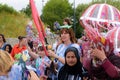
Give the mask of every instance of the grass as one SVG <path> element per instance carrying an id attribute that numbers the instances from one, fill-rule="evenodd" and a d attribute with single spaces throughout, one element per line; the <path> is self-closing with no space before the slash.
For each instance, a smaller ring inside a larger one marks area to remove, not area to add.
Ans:
<path id="1" fill-rule="evenodd" d="M 0 33 L 5 35 L 6 38 L 15 38 L 21 35 L 21 36 L 25 36 L 26 35 L 26 31 L 25 31 L 28 19 L 29 18 L 26 18 L 23 14 L 19 14 L 15 15 L 17 14 L 12 14 L 5 12 L 1 12 L 0 15 Z"/>

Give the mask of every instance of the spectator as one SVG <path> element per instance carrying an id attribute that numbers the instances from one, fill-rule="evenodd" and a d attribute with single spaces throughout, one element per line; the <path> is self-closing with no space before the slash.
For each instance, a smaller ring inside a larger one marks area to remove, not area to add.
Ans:
<path id="1" fill-rule="evenodd" d="M 80 58 L 78 50 L 74 47 L 70 47 L 66 49 L 65 54 L 65 62 L 64 66 L 60 69 L 58 76 L 58 80 L 87 80 L 87 77 L 84 77 L 85 75 L 84 76 L 83 71 L 84 67 L 83 69 L 82 64 L 80 61 Z"/>
<path id="2" fill-rule="evenodd" d="M 26 37 L 22 36 L 19 36 L 18 39 L 19 39 L 19 43 L 13 46 L 13 48 L 11 52 L 11 56 L 15 59 L 15 55 L 18 54 L 23 54 L 21 53 L 27 49 L 27 43 L 28 45 Z"/>
<path id="3" fill-rule="evenodd" d="M 6 42 L 6 40 L 3 34 L 0 34 L 0 49 L 5 50 Z"/>
<path id="4" fill-rule="evenodd" d="M 55 22 L 54 23 L 54 29 L 55 31 L 60 30 L 60 25 L 57 21 Z"/>
<path id="5" fill-rule="evenodd" d="M 54 52 L 50 50 L 49 51 L 49 56 L 51 56 L 57 59 L 54 59 L 57 61 L 58 65 L 58 72 L 59 70 L 63 65 L 64 64 L 65 64 L 64 54 L 66 49 L 70 46 L 75 46 L 79 51 L 80 52 L 81 52 L 80 49 L 79 45 L 75 43 L 78 41 L 76 40 L 75 35 L 72 28 L 71 28 L 67 26 L 62 28 L 61 28 L 60 32 L 61 44 L 59 44 L 59 47 L 58 45 L 57 50 L 54 50 L 57 52 Z M 55 55 L 55 53 L 56 53 L 56 54 Z M 79 52 L 79 54 L 80 54 L 80 53 Z"/>
<path id="6" fill-rule="evenodd" d="M 32 50 L 33 47 L 33 41 L 31 36 L 27 35 L 27 39 L 28 45 Z"/>
<path id="7" fill-rule="evenodd" d="M 63 26 L 60 26 L 60 28 L 67 28 L 65 27 L 70 28 L 73 26 L 71 26 L 71 22 L 69 18 L 65 18 L 63 21 Z"/>
<path id="8" fill-rule="evenodd" d="M 40 70 L 40 74 L 38 75 L 45 76 L 45 72 L 44 74 L 46 67 L 50 67 L 50 62 L 51 62 L 49 58 L 46 56 L 43 48 L 42 45 L 38 45 L 38 50 L 37 55 L 38 53 L 39 57 L 37 57 L 35 61 L 36 65 L 36 68 Z"/>
<path id="9" fill-rule="evenodd" d="M 61 39 L 59 35 L 58 34 L 55 38 L 55 42 L 53 43 L 52 50 L 56 51 L 58 47 L 62 42 L 61 43 Z"/>
<path id="10" fill-rule="evenodd" d="M 14 61 L 9 54 L 10 53 L 8 53 L 5 51 L 0 50 L 0 80 L 22 80 L 22 75 L 21 70 L 22 72 L 20 65 L 14 64 Z"/>
<path id="11" fill-rule="evenodd" d="M 32 23 L 32 21 L 29 21 L 28 25 L 26 27 L 26 32 L 27 36 L 29 36 L 33 38 L 34 36 L 33 28 Z"/>
<path id="12" fill-rule="evenodd" d="M 10 44 L 6 44 L 5 48 L 5 52 L 6 51 L 9 53 L 11 53 L 12 49 L 12 46 Z"/>
<path id="13" fill-rule="evenodd" d="M 46 33 L 48 37 L 53 38 L 54 37 L 53 32 L 52 34 L 49 24 L 46 28 Z"/>
<path id="14" fill-rule="evenodd" d="M 71 23 L 71 20 L 69 18 L 65 18 L 63 21 L 64 26 L 65 25 L 69 25 L 70 27 Z"/>
<path id="15" fill-rule="evenodd" d="M 77 42 L 80 47 L 81 50 L 82 48 L 82 43 L 83 43 L 81 39 L 77 39 L 79 40 Z"/>
<path id="16" fill-rule="evenodd" d="M 98 80 L 96 79 L 101 80 L 119 80 L 120 78 L 120 73 L 119 75 L 120 71 L 120 57 L 114 54 L 112 49 L 107 50 L 105 49 L 106 47 L 103 47 L 99 45 L 99 47 L 95 47 L 93 43 L 91 46 L 91 54 L 90 59 L 91 60 L 87 61 L 87 67 L 86 67 L 91 75 L 92 76 L 92 80 Z M 108 49 L 108 46 L 111 46 L 109 45 L 107 45 L 107 47 Z M 108 40 L 107 42 L 109 42 Z M 112 45 L 111 47 L 113 47 Z"/>
<path id="17" fill-rule="evenodd" d="M 28 75 L 26 74 L 26 77 L 22 77 L 25 76 L 25 73 L 24 74 L 23 76 L 23 72 L 22 74 L 23 71 L 25 72 L 25 70 L 23 70 L 24 69 L 20 66 L 22 65 L 14 64 L 14 61 L 8 52 L 0 50 L 0 80 L 27 80 L 25 79 L 30 80 L 39 80 L 38 76 L 36 75 L 34 71 L 31 70 L 27 73 L 30 73 Z"/>

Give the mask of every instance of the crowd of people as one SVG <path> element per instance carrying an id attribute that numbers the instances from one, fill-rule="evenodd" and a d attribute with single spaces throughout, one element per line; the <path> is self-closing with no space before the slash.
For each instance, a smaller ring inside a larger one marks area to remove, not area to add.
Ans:
<path id="1" fill-rule="evenodd" d="M 60 26 L 60 32 L 59 37 L 56 41 L 53 48 L 51 50 L 46 44 L 45 47 L 47 49 L 48 55 L 46 55 L 42 44 L 38 41 L 31 41 L 30 37 L 29 35 L 25 36 L 18 36 L 18 38 L 19 42 L 16 44 L 12 46 L 6 42 L 5 38 L 3 34 L 0 34 L 0 80 L 120 80 L 120 57 L 114 54 L 113 52 L 113 48 L 108 51 L 110 52 L 105 51 L 105 47 L 99 46 L 100 47 L 95 47 L 94 42 L 91 42 L 87 36 L 85 35 L 80 38 L 81 39 L 76 39 L 74 32 L 70 23 L 70 19 L 66 17 L 63 21 L 64 26 Z"/>

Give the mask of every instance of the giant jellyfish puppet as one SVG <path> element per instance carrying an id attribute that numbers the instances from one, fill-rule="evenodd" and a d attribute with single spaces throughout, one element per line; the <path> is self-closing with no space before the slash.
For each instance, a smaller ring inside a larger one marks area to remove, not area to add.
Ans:
<path id="1" fill-rule="evenodd" d="M 120 53 L 120 27 L 115 27 L 109 31 L 106 35 L 106 39 L 109 39 L 111 43 L 112 43 L 114 48 L 114 52 L 116 55 Z"/>
<path id="2" fill-rule="evenodd" d="M 95 48 L 96 47 L 100 45 L 104 46 L 104 48 L 106 52 L 110 52 L 114 50 L 113 49 L 116 51 L 120 51 L 118 47 L 119 47 L 118 44 L 120 44 L 120 39 L 118 35 L 120 34 L 120 29 L 118 28 L 120 25 L 120 13 L 118 9 L 111 5 L 107 4 L 95 4 L 91 6 L 86 9 L 86 10 L 80 18 L 80 23 L 82 24 L 82 28 L 83 27 L 87 37 L 95 44 Z M 104 36 L 100 33 L 105 33 L 105 35 Z"/>
<path id="3" fill-rule="evenodd" d="M 114 27 L 119 26 L 120 26 L 120 14 L 119 10 L 111 5 L 107 4 L 95 4 L 91 6 L 86 9 L 86 10 L 80 18 L 80 22 L 81 22 L 84 28 L 88 26 L 90 26 L 94 28 L 96 28 L 100 31 L 102 31 L 107 30 L 107 31 Z"/>

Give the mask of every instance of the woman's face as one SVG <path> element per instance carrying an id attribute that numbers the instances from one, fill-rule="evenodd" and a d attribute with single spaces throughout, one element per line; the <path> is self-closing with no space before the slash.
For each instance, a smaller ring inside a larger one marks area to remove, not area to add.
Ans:
<path id="1" fill-rule="evenodd" d="M 69 33 L 68 33 L 64 31 L 61 35 L 61 39 L 64 43 L 65 42 L 70 40 L 70 36 Z"/>
<path id="2" fill-rule="evenodd" d="M 28 43 L 27 44 L 27 39 L 25 38 L 23 38 L 21 42 L 22 45 L 26 46 Z"/>
<path id="3" fill-rule="evenodd" d="M 9 52 L 10 48 L 9 50 L 9 46 L 6 46 L 6 51 Z"/>
<path id="4" fill-rule="evenodd" d="M 46 55 L 45 54 L 44 50 L 38 50 L 38 55 L 42 57 Z"/>
<path id="5" fill-rule="evenodd" d="M 63 24 L 65 25 L 69 24 L 65 21 L 63 21 Z"/>
<path id="6" fill-rule="evenodd" d="M 35 42 L 33 42 L 33 47 L 36 47 L 37 49 L 38 45 L 36 42 Z"/>
<path id="7" fill-rule="evenodd" d="M 69 51 L 66 56 L 66 62 L 69 66 L 73 66 L 77 63 L 77 59 L 74 53 L 75 52 Z"/>
<path id="8" fill-rule="evenodd" d="M 3 41 L 3 37 L 1 35 L 0 37 L 0 41 Z"/>

